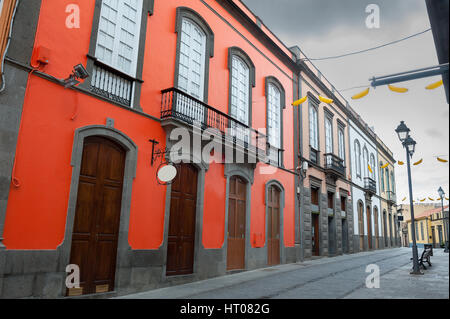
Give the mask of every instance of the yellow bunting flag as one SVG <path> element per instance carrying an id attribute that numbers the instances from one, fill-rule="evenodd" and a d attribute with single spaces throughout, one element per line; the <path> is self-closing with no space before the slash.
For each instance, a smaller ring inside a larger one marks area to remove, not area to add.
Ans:
<path id="1" fill-rule="evenodd" d="M 368 170 L 369 168 L 370 173 L 373 173 L 373 171 L 370 165 L 368 165 Z"/>
<path id="2" fill-rule="evenodd" d="M 400 165 L 404 165 L 404 162 L 400 161 L 398 161 L 399 166 Z"/>
<path id="3" fill-rule="evenodd" d="M 389 165 L 389 163 L 387 163 L 382 166 L 380 167 L 383 169 L 387 168 Z"/>
<path id="4" fill-rule="evenodd" d="M 419 161 L 414 163 L 413 165 L 416 166 L 422 163 L 423 161 L 423 159 L 419 160 Z"/>
<path id="5" fill-rule="evenodd" d="M 430 197 L 428 197 L 429 200 L 434 201 L 434 199 Z"/>
<path id="6" fill-rule="evenodd" d="M 439 157 L 437 157 L 437 160 L 440 162 L 446 163 L 449 161 L 447 160 L 443 159 Z"/>
<path id="7" fill-rule="evenodd" d="M 402 200 L 403 202 L 406 201 L 407 197 L 404 197 Z"/>
<path id="8" fill-rule="evenodd" d="M 448 201 L 450 199 L 446 197 L 444 198 Z"/>
<path id="9" fill-rule="evenodd" d="M 390 85 L 388 85 L 389 89 L 394 92 L 400 93 L 404 93 L 408 92 L 408 89 L 406 88 L 397 87 Z"/>
<path id="10" fill-rule="evenodd" d="M 426 199 L 426 198 L 422 200 L 420 200 L 420 202 L 424 202 Z"/>
<path id="11" fill-rule="evenodd" d="M 323 97 L 319 95 L 319 100 L 325 103 L 329 104 L 333 103 L 333 100 L 328 98 Z"/>
<path id="12" fill-rule="evenodd" d="M 427 90 L 432 90 L 437 88 L 443 85 L 443 80 L 441 80 L 439 81 L 434 83 L 427 86 L 426 87 Z"/>
<path id="13" fill-rule="evenodd" d="M 355 99 L 359 99 L 367 95 L 368 95 L 368 94 L 370 90 L 368 87 L 367 89 L 353 96 L 352 95 L 352 99 L 357 100 Z"/>
<path id="14" fill-rule="evenodd" d="M 307 96 L 304 97 L 292 103 L 292 106 L 298 106 L 302 104 L 307 100 Z"/>

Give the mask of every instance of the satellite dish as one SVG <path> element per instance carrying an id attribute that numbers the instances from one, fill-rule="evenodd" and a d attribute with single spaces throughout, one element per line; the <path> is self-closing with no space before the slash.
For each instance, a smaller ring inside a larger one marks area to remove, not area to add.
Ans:
<path id="1" fill-rule="evenodd" d="M 169 165 L 162 166 L 158 171 L 157 176 L 160 181 L 164 183 L 169 183 L 173 181 L 177 175 L 177 170 L 175 166 L 169 164 Z"/>

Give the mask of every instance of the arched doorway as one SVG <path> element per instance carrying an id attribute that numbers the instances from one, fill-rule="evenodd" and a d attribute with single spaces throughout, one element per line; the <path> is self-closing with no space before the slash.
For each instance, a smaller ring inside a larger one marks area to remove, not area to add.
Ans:
<path id="1" fill-rule="evenodd" d="M 362 251 L 364 250 L 364 218 L 363 214 L 364 209 L 363 204 L 360 200 L 358 203 L 358 226 L 360 242 L 359 247 L 361 252 Z"/>
<path id="2" fill-rule="evenodd" d="M 384 210 L 383 213 L 383 221 L 384 237 L 385 247 L 388 247 L 388 240 L 387 225 L 387 221 L 386 210 Z"/>
<path id="3" fill-rule="evenodd" d="M 379 249 L 379 241 L 378 243 L 379 237 L 379 222 L 378 217 L 379 219 L 378 208 L 376 207 L 374 207 L 374 219 L 375 237 L 375 249 Z"/>
<path id="4" fill-rule="evenodd" d="M 392 215 L 393 214 L 389 213 L 389 233 L 390 237 L 389 235 L 390 240 L 389 240 L 391 248 L 393 245 L 393 239 L 392 222 Z"/>
<path id="5" fill-rule="evenodd" d="M 67 289 L 67 295 L 89 294 L 112 291 L 114 287 L 121 207 L 125 164 L 126 152 L 123 147 L 109 139 L 98 136 L 91 136 L 84 139 L 84 143 L 79 180 L 70 254 L 70 264 L 78 265 L 80 269 L 80 288 Z"/>
<path id="6" fill-rule="evenodd" d="M 270 186 L 268 190 L 268 196 L 267 200 L 268 212 L 267 227 L 268 231 L 267 238 L 268 260 L 268 265 L 276 265 L 280 263 L 280 197 L 281 191 L 275 186 Z"/>
<path id="7" fill-rule="evenodd" d="M 227 260 L 227 270 L 238 270 L 245 269 L 245 264 L 246 220 L 246 212 L 247 182 L 239 176 L 234 176 L 230 178 L 229 185 L 228 212 Z"/>
<path id="8" fill-rule="evenodd" d="M 196 214 L 197 193 L 198 173 L 197 168 L 190 164 L 181 164 L 177 166 L 177 176 L 171 186 L 171 195 L 167 253 L 166 276 L 180 275 L 184 275 L 193 273 L 194 258 Z"/>
<path id="9" fill-rule="evenodd" d="M 366 208 L 367 227 L 368 245 L 368 249 L 371 250 L 372 248 L 372 231 L 371 226 L 372 228 L 371 215 L 371 208 L 372 207 L 368 206 Z"/>

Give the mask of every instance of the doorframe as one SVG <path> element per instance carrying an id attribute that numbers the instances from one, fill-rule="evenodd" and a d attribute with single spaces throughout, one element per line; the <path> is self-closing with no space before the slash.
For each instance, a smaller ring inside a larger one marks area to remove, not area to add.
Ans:
<path id="1" fill-rule="evenodd" d="M 125 151 L 125 163 L 121 204 L 116 264 L 114 283 L 114 289 L 115 291 L 118 283 L 117 279 L 119 274 L 120 265 L 120 261 L 128 259 L 131 248 L 128 242 L 129 224 L 132 190 L 132 185 L 136 176 L 138 147 L 126 134 L 114 128 L 113 120 L 108 119 L 108 126 L 96 125 L 82 127 L 75 130 L 71 160 L 70 164 L 72 167 L 72 175 L 69 196 L 64 239 L 57 249 L 61 251 L 59 259 L 59 264 L 58 268 L 60 272 L 66 272 L 66 267 L 70 262 L 73 230 L 76 212 L 76 207 L 78 196 L 79 181 L 84 147 L 84 142 L 87 137 L 97 136 L 109 139 L 122 146 Z M 65 282 L 63 282 L 62 289 L 62 295 L 66 296 L 66 289 Z"/>
<path id="2" fill-rule="evenodd" d="M 265 246 L 267 251 L 266 256 L 266 265 L 268 265 L 268 256 L 269 254 L 267 242 L 268 234 L 268 220 L 269 216 L 268 201 L 268 194 L 270 186 L 274 186 L 279 189 L 280 195 L 280 222 L 279 220 L 280 226 L 280 264 L 286 264 L 286 258 L 284 248 L 284 218 L 285 196 L 285 190 L 283 186 L 279 181 L 275 180 L 269 180 L 265 185 L 265 235 L 264 248 Z"/>
<path id="3" fill-rule="evenodd" d="M 171 198 L 171 193 L 172 187 L 170 183 L 166 189 L 166 195 L 164 221 L 164 229 L 163 242 L 160 248 L 163 255 L 163 261 L 161 277 L 163 281 L 167 281 L 173 278 L 188 277 L 192 277 L 198 274 L 199 260 L 199 251 L 203 248 L 202 244 L 203 224 L 204 191 L 205 187 L 205 179 L 206 173 L 209 169 L 209 165 L 191 151 L 190 154 L 181 154 L 181 162 L 178 164 L 185 165 L 191 165 L 196 168 L 198 173 L 197 180 L 197 197 L 196 202 L 194 248 L 193 274 L 168 276 L 166 274 L 168 243 L 170 220 Z M 168 144 L 172 145 L 169 140 Z"/>
<path id="4" fill-rule="evenodd" d="M 223 248 L 224 271 L 227 272 L 227 264 L 228 242 L 227 230 L 228 230 L 229 209 L 229 205 L 230 177 L 237 176 L 243 179 L 246 183 L 246 219 L 245 240 L 245 244 L 244 269 L 246 270 L 248 267 L 248 257 L 251 246 L 250 230 L 251 222 L 251 189 L 254 182 L 254 169 L 253 164 L 231 164 L 225 163 L 224 174 L 226 181 L 225 213 L 224 238 Z"/>

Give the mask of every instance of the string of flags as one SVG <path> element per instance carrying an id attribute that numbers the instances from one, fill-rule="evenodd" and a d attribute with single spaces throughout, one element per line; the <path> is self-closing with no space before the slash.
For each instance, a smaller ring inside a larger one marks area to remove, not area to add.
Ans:
<path id="1" fill-rule="evenodd" d="M 449 161 L 443 158 L 443 156 L 435 156 L 436 160 L 441 163 L 448 163 Z M 413 163 L 414 166 L 417 166 L 423 163 L 424 161 L 424 159 L 423 158 L 418 161 Z M 405 162 L 401 161 L 397 161 L 397 164 L 401 166 L 405 164 Z M 388 163 L 387 165 L 389 165 Z"/>
<path id="2" fill-rule="evenodd" d="M 393 86 L 395 85 L 388 85 L 389 90 L 396 93 L 406 93 L 410 90 L 408 88 Z M 357 100 L 362 98 L 368 95 L 370 91 L 370 88 L 368 88 L 363 91 L 353 96 L 352 97 L 353 100 Z M 433 90 L 443 85 L 443 80 L 440 80 L 425 87 L 426 90 Z"/>
<path id="3" fill-rule="evenodd" d="M 431 197 L 426 197 L 422 199 L 418 198 L 416 202 L 416 200 L 413 200 L 413 203 L 420 202 L 425 202 L 428 198 L 428 200 L 434 202 L 432 201 L 436 201 L 440 202 L 441 201 L 441 197 L 440 199 L 439 197 L 435 199 Z M 405 202 L 407 199 L 407 197 L 404 197 L 402 200 L 402 202 Z M 449 198 L 448 197 L 444 197 L 445 200 L 448 201 L 449 201 Z"/>
<path id="4" fill-rule="evenodd" d="M 410 90 L 408 88 L 393 86 L 395 85 L 388 85 L 389 90 L 396 93 L 406 93 Z M 353 100 L 357 100 L 362 98 L 366 96 L 370 93 L 370 88 L 368 88 L 364 90 L 363 91 L 356 94 L 351 97 Z M 425 87 L 426 90 L 433 90 L 443 85 L 443 80 L 440 80 Z M 292 103 L 292 106 L 298 106 L 302 104 L 307 101 L 307 96 L 306 96 L 297 100 Z M 320 101 L 321 101 L 327 104 L 332 104 L 334 100 L 320 95 L 318 97 Z"/>

